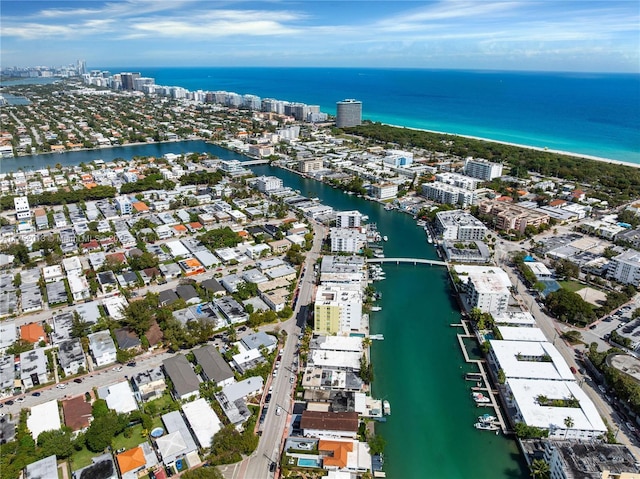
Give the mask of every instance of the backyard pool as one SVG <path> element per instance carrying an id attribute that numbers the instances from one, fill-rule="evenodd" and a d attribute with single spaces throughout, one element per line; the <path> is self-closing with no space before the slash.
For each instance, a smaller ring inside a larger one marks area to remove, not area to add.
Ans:
<path id="1" fill-rule="evenodd" d="M 303 467 L 313 467 L 317 468 L 321 467 L 321 465 L 320 460 L 316 459 L 300 458 L 298 460 L 298 466 Z"/>

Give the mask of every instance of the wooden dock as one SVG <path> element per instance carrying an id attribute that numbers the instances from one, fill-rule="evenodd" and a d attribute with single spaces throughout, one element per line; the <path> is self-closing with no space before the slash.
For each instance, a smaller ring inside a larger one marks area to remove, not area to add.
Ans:
<path id="1" fill-rule="evenodd" d="M 491 401 L 487 403 L 477 403 L 477 407 L 489 407 L 493 408 L 498 423 L 503 434 L 510 433 L 497 400 L 498 391 L 491 388 L 487 373 L 485 369 L 487 362 L 483 359 L 470 359 L 464 343 L 464 338 L 476 339 L 474 335 L 469 332 L 469 325 L 466 320 L 462 320 L 458 326 L 463 328 L 464 333 L 456 335 L 466 362 L 478 366 L 479 373 L 466 373 L 469 375 L 478 375 L 477 382 L 482 382 L 483 387 L 472 387 L 472 391 L 485 391 Z"/>

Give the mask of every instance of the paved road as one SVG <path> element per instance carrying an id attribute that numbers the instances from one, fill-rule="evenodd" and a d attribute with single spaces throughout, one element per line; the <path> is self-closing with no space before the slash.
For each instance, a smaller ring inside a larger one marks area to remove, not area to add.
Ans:
<path id="1" fill-rule="evenodd" d="M 10 407 L 4 401 L 1 413 L 10 413 L 16 418 L 22 408 L 29 408 L 39 404 L 53 400 L 60 400 L 81 395 L 95 388 L 114 383 L 132 376 L 138 373 L 161 365 L 162 361 L 167 358 L 173 356 L 173 353 L 164 352 L 146 353 L 136 358 L 136 366 L 132 367 L 117 365 L 111 365 L 103 369 L 95 371 L 82 377 L 82 383 L 76 383 L 72 380 L 65 380 L 59 384 L 66 384 L 66 388 L 60 389 L 55 384 L 38 390 L 40 397 L 34 397 L 30 393 L 6 399 L 15 401 Z M 24 398 L 23 402 L 16 402 L 20 398 Z M 120 371 L 113 370 L 121 366 Z"/>
<path id="2" fill-rule="evenodd" d="M 313 266 L 319 256 L 323 239 L 326 232 L 322 226 L 314 223 L 314 240 L 312 249 L 307 255 L 304 265 L 304 273 L 300 279 L 298 299 L 294 308 L 294 313 L 291 319 L 282 324 L 282 330 L 287 332 L 286 340 L 278 374 L 269 385 L 273 388 L 272 396 L 264 423 L 264 429 L 257 448 L 255 452 L 240 463 L 219 468 L 228 479 L 254 479 L 270 477 L 274 477 L 274 473 L 269 471 L 270 465 L 279 461 L 280 453 L 284 437 L 291 419 L 293 404 L 293 392 L 296 384 L 290 382 L 290 378 L 295 376 L 295 372 L 292 368 L 292 363 L 297 357 L 296 351 L 298 343 L 298 335 L 302 333 L 309 313 L 309 308 L 314 299 L 315 281 Z M 277 416 L 278 407 L 282 413 Z"/>

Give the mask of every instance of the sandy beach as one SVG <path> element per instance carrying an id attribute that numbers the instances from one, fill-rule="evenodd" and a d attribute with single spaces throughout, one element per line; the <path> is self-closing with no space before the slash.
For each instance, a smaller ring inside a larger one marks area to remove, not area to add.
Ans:
<path id="1" fill-rule="evenodd" d="M 632 167 L 636 168 L 640 168 L 640 163 L 628 162 L 578 153 L 532 146 L 509 142 L 474 136 L 451 133 L 441 131 L 418 128 L 408 127 L 399 125 L 382 123 L 386 125 L 398 128 L 404 128 L 413 130 L 445 135 L 467 138 L 481 141 L 502 144 L 527 149 L 544 152 L 564 155 L 579 158 L 620 165 Z"/>

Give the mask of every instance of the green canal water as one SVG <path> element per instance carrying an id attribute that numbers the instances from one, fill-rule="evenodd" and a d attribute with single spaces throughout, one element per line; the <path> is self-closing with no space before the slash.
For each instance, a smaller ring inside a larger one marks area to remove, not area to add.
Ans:
<path id="1" fill-rule="evenodd" d="M 492 432 L 476 430 L 473 425 L 478 415 L 489 411 L 485 408 L 477 408 L 471 398 L 470 382 L 464 380 L 464 373 L 476 370 L 465 363 L 456 336 L 457 329 L 449 325 L 460 321 L 459 309 L 449 287 L 446 271 L 443 267 L 385 264 L 386 279 L 373 284 L 383 297 L 377 304 L 382 307 L 382 311 L 371 313 L 371 332 L 384 334 L 384 341 L 374 341 L 372 348 L 374 371 L 373 395 L 390 401 L 392 413 L 387 422 L 375 426 L 386 441 L 384 469 L 390 479 L 485 479 L 524 478 L 530 475 L 514 440 Z M 384 209 L 381 205 L 348 195 L 321 183 L 305 179 L 285 170 L 265 166 L 253 168 L 256 174 L 270 174 L 282 178 L 285 184 L 338 210 L 356 209 L 369 216 L 369 223 L 376 223 L 379 231 L 390 239 L 384 245 L 386 257 L 412 257 L 437 259 L 435 249 L 428 243 L 424 232 L 409 215 Z"/>

